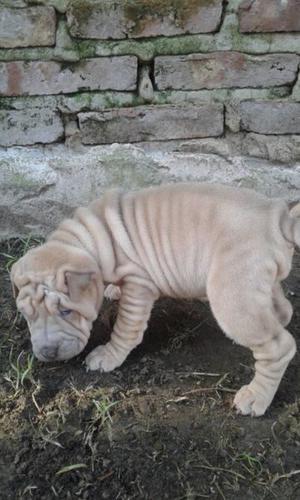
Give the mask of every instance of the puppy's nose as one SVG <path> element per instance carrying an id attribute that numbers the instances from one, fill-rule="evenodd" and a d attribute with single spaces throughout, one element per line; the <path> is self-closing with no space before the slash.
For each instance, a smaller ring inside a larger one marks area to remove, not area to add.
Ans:
<path id="1" fill-rule="evenodd" d="M 47 361 L 51 361 L 56 359 L 57 357 L 58 351 L 58 347 L 56 346 L 44 346 L 40 351 L 42 355 Z"/>

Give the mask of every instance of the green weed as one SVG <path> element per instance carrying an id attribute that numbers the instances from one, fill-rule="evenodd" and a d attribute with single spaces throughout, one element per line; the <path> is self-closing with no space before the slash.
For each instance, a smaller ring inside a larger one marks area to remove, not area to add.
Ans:
<path id="1" fill-rule="evenodd" d="M 43 240 L 40 238 L 30 235 L 26 238 L 21 238 L 9 245 L 9 248 L 7 252 L 0 252 L 0 256 L 2 256 L 5 260 L 4 269 L 8 272 L 10 272 L 12 266 L 18 259 L 26 254 L 28 250 L 42 244 Z M 17 247 L 16 242 L 18 245 Z"/>
<path id="2" fill-rule="evenodd" d="M 14 391 L 14 396 L 16 396 L 25 385 L 26 382 L 29 382 L 33 385 L 37 385 L 33 377 L 33 368 L 34 356 L 31 354 L 27 354 L 25 357 L 24 351 L 21 351 L 17 358 L 15 362 L 13 362 L 10 355 L 10 361 L 9 359 L 10 368 L 9 372 L 2 377 L 10 384 Z"/>

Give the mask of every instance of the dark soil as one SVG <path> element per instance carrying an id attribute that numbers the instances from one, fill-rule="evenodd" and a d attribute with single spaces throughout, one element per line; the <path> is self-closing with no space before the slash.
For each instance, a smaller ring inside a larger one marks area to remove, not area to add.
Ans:
<path id="1" fill-rule="evenodd" d="M 227 340 L 216 324 L 207 305 L 196 302 L 161 300 L 155 306 L 143 344 L 135 350 L 122 367 L 109 374 L 87 373 L 83 362 L 85 354 L 94 346 L 107 340 L 116 312 L 116 304 L 106 303 L 96 324 L 88 348 L 81 356 L 66 363 L 44 364 L 32 359 L 30 341 L 25 321 L 17 315 L 6 268 L 11 259 L 3 254 L 17 255 L 25 246 L 16 240 L 2 245 L 0 260 L 0 321 L 1 327 L 0 350 L 0 498 L 5 500 L 22 498 L 51 499 L 189 499 L 203 498 L 228 500 L 283 499 L 300 500 L 300 371 L 299 354 L 292 360 L 273 403 L 264 417 L 255 419 L 236 415 L 231 407 L 234 391 L 251 379 L 253 368 L 251 353 Z M 300 344 L 300 260 L 298 255 L 285 290 L 294 307 L 294 316 L 289 328 Z"/>

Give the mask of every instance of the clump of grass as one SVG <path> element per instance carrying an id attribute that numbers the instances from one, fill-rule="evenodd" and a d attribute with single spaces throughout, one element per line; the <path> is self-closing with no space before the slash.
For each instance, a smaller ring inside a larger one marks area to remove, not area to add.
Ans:
<path id="1" fill-rule="evenodd" d="M 94 410 L 90 421 L 86 431 L 84 435 L 84 444 L 88 446 L 91 450 L 92 454 L 92 470 L 94 466 L 93 462 L 93 458 L 96 452 L 97 447 L 97 443 L 95 437 L 99 431 L 103 431 L 106 433 L 107 437 L 110 442 L 112 441 L 112 423 L 113 421 L 111 411 L 112 407 L 119 403 L 119 401 L 111 401 L 108 395 L 102 394 L 100 399 L 93 399 Z"/>
<path id="2" fill-rule="evenodd" d="M 261 472 L 263 468 L 261 463 L 259 459 L 248 453 L 244 452 L 236 457 L 236 458 L 243 466 L 248 472 L 251 475 L 256 476 Z"/>
<path id="3" fill-rule="evenodd" d="M 111 401 L 107 395 L 102 395 L 101 400 L 92 399 L 95 408 L 94 412 L 94 416 L 92 420 L 92 425 L 99 430 L 105 430 L 106 433 L 110 441 L 112 440 L 112 421 L 111 408 L 116 405 L 119 401 Z"/>
<path id="4" fill-rule="evenodd" d="M 7 252 L 1 252 L 0 254 L 5 260 L 4 269 L 8 272 L 10 272 L 12 265 L 21 257 L 27 253 L 27 251 L 43 243 L 43 239 L 38 237 L 34 237 L 31 235 L 25 238 L 21 238 L 12 242 L 14 243 L 9 243 Z"/>
<path id="5" fill-rule="evenodd" d="M 99 428 L 102 428 L 108 425 L 112 425 L 112 417 L 110 411 L 110 409 L 118 403 L 117 401 L 111 402 L 113 401 L 110 401 L 109 397 L 105 395 L 104 394 L 100 401 L 93 399 L 93 403 L 96 409 L 95 414 L 95 420 L 98 424 Z"/>
<path id="6" fill-rule="evenodd" d="M 7 374 L 4 375 L 4 379 L 10 384 L 14 391 L 14 396 L 18 395 L 21 389 L 25 386 L 26 382 L 28 382 L 32 385 L 37 385 L 34 379 L 33 374 L 33 369 L 34 355 L 30 354 L 25 355 L 24 351 L 21 351 L 16 360 L 13 363 L 10 353 L 10 358 L 9 362 L 10 368 Z"/>

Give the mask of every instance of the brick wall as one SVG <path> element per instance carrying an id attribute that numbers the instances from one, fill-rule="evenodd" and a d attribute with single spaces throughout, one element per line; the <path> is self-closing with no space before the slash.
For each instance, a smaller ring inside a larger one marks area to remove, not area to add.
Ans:
<path id="1" fill-rule="evenodd" d="M 179 1 L 161 0 L 0 0 L 0 146 L 47 144 L 66 141 L 69 146 L 79 141 L 84 144 L 101 144 L 177 140 L 198 142 L 208 152 L 214 152 L 218 141 L 203 142 L 204 138 L 220 138 L 220 142 L 225 140 L 236 152 L 285 161 L 300 158 L 300 0 L 183 0 Z"/>

